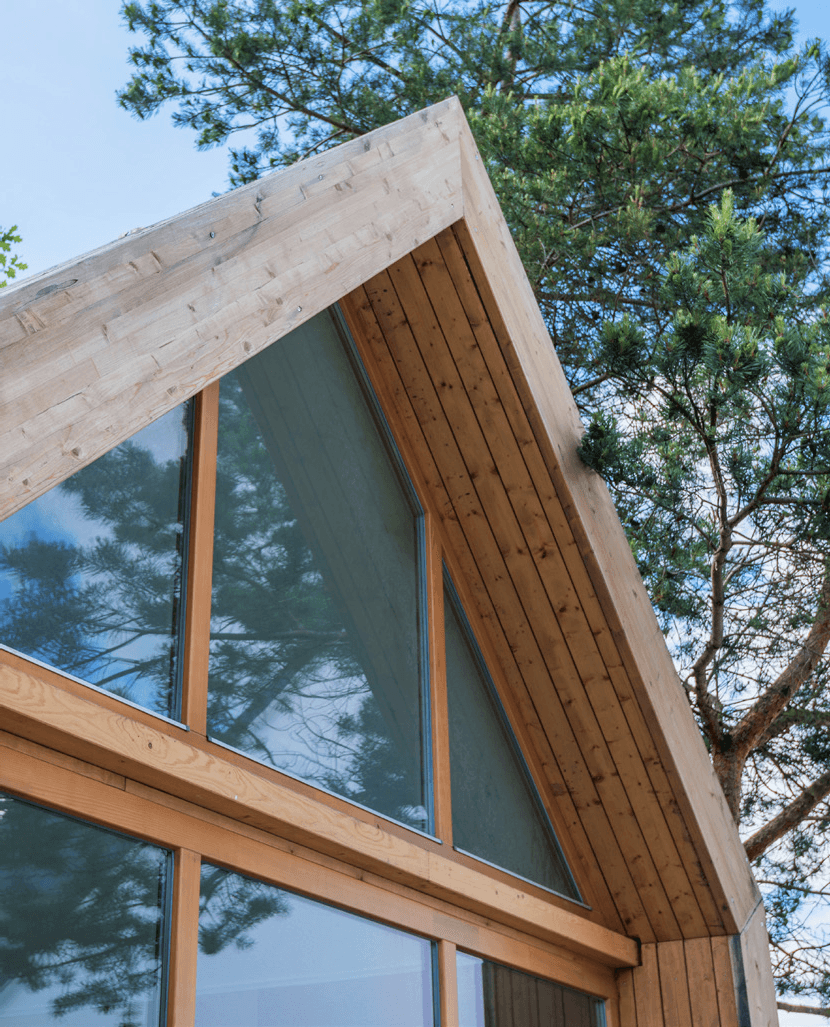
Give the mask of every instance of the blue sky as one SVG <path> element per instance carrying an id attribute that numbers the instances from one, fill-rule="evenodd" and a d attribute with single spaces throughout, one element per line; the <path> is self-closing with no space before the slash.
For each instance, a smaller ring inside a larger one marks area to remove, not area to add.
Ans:
<path id="1" fill-rule="evenodd" d="M 117 106 L 114 94 L 130 77 L 125 54 L 132 38 L 119 21 L 120 0 L 9 0 L 4 4 L 0 53 L 0 93 L 3 97 L 3 158 L 0 162 L 0 227 L 17 223 L 24 240 L 19 254 L 28 264 L 28 276 L 108 242 L 133 228 L 149 225 L 194 206 L 227 187 L 226 150 L 196 151 L 191 131 L 175 129 L 165 111 L 145 123 L 135 120 Z M 821 0 L 801 0 L 795 5 L 804 35 L 825 35 Z M 774 0 L 773 7 L 787 8 L 790 4 Z"/>

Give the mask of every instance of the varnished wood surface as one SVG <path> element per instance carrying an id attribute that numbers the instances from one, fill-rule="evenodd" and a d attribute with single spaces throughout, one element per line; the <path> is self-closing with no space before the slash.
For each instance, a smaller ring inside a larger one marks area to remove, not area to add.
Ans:
<path id="1" fill-rule="evenodd" d="M 207 743 L 199 745 L 180 729 L 136 722 L 129 716 L 102 707 L 20 669 L 0 664 L 0 711 L 7 730 L 178 796 L 238 820 L 351 861 L 380 875 L 410 885 L 512 926 L 614 965 L 635 965 L 636 945 L 630 940 L 518 887 L 505 886 L 466 863 L 445 858 L 435 843 L 420 845 L 383 828 L 380 818 L 372 825 L 281 785 L 273 778 L 226 759 L 221 748 Z"/>
<path id="2" fill-rule="evenodd" d="M 187 848 L 178 848 L 173 852 L 174 866 L 173 892 L 170 913 L 171 919 L 167 1023 L 168 1027 L 193 1027 L 195 1020 L 195 1007 L 200 897 L 200 880 L 201 858 L 199 854 Z"/>
<path id="3" fill-rule="evenodd" d="M 193 459 L 187 573 L 184 661 L 182 679 L 182 721 L 190 728 L 202 734 L 206 733 L 206 723 L 211 605 L 211 593 L 218 423 L 219 385 L 217 381 L 196 396 L 194 416 Z"/>
<path id="4" fill-rule="evenodd" d="M 169 848 L 200 854 L 202 858 L 295 891 L 437 940 L 442 939 L 484 958 L 523 969 L 613 1001 L 617 989 L 613 970 L 576 952 L 516 933 L 444 902 L 425 900 L 419 891 L 356 869 L 353 863 L 319 855 L 266 832 L 141 785 L 108 783 L 64 766 L 43 762 L 44 750 L 38 746 L 20 747 L 13 736 L 0 732 L 0 788 L 109 827 L 115 827 Z M 182 910 L 199 897 L 195 854 L 180 861 L 180 872 L 189 882 L 178 899 Z M 194 970 L 195 953 L 179 962 L 179 981 Z"/>

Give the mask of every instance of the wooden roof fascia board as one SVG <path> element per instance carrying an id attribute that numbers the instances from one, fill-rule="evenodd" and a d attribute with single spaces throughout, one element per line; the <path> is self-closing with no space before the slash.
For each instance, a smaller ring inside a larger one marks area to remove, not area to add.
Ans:
<path id="1" fill-rule="evenodd" d="M 537 621 L 537 632 L 558 621 L 562 634 L 557 646 L 568 648 L 596 719 L 587 735 L 605 737 L 609 755 L 628 794 L 634 812 L 650 845 L 657 868 L 684 936 L 723 931 L 723 924 L 708 887 L 695 887 L 697 865 L 690 870 L 677 847 L 691 848 L 690 836 L 675 838 L 675 797 L 664 777 L 655 772 L 661 767 L 656 748 L 645 731 L 639 738 L 627 728 L 623 701 L 616 692 L 588 622 L 584 605 L 571 583 L 571 569 L 581 567 L 581 560 L 564 563 L 559 546 L 573 539 L 569 529 L 565 532 L 548 521 L 548 510 L 559 503 L 532 436 L 485 311 L 468 294 L 466 312 L 459 309 L 460 299 L 454 289 L 457 278 L 462 285 L 467 267 L 451 229 L 420 247 L 413 255 L 450 349 L 455 353 L 457 370 L 469 395 L 476 397 L 475 410 L 498 474 L 494 476 L 476 475 L 475 482 L 502 483 L 522 533 L 505 531 L 501 544 L 514 539 L 518 558 L 528 562 L 531 554 L 545 598 L 529 602 L 528 619 Z M 451 288 L 442 287 L 435 273 L 446 257 L 452 259 Z M 553 675 L 569 712 L 576 703 L 567 701 L 567 681 Z M 523 598 L 530 594 L 528 587 L 519 587 Z M 653 780 L 662 786 L 660 792 L 648 783 Z M 707 916 L 703 915 L 698 900 L 704 902 Z M 541 643 L 542 653 L 548 653 L 551 647 Z"/>
<path id="2" fill-rule="evenodd" d="M 740 933 L 758 902 L 759 891 L 679 680 L 608 491 L 601 479 L 578 460 L 577 447 L 583 430 L 575 404 L 472 135 L 468 129 L 461 134 L 464 222 L 478 264 L 497 305 L 512 351 L 513 363 L 511 369 L 530 417 L 536 417 L 537 441 L 545 455 L 612 636 L 650 726 L 673 787 L 692 831 L 697 834 L 696 846 L 711 886 L 719 893 L 727 933 Z"/>
<path id="3" fill-rule="evenodd" d="M 6 517 L 370 278 L 463 215 L 458 137 L 464 117 L 454 98 L 256 182 L 5 291 L 0 302 L 0 518 Z"/>
<path id="4" fill-rule="evenodd" d="M 605 621 L 570 526 L 566 518 L 512 378 L 466 261 L 458 249 L 461 226 L 456 225 L 436 237 L 445 258 L 451 258 L 451 272 L 483 357 L 520 450 L 523 461 L 531 477 L 555 542 L 546 541 L 532 549 L 539 554 L 538 564 L 549 589 L 568 644 L 579 650 L 589 649 L 590 663 L 585 679 L 586 694 L 606 727 L 608 742 L 625 777 L 640 783 L 636 789 L 642 792 L 642 775 L 632 763 L 640 759 L 647 779 L 645 799 L 651 791 L 662 807 L 656 819 L 664 820 L 676 848 L 657 852 L 661 871 L 671 891 L 685 887 L 682 878 L 686 875 L 711 933 L 723 933 L 723 920 L 695 854 L 692 839 L 677 805 L 676 799 L 613 642 L 605 645 L 602 633 L 595 635 L 593 630 Z M 687 935 L 699 931 L 699 919 L 687 915 L 679 902 L 676 910 Z M 627 719 L 630 740 L 620 749 Z M 676 866 L 674 861 L 685 852 L 683 869 Z M 516 490 L 507 488 L 512 497 Z"/>

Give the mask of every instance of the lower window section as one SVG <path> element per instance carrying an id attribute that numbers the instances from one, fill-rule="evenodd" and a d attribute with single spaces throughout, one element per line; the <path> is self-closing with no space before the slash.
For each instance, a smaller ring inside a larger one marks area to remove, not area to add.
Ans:
<path id="1" fill-rule="evenodd" d="M 458 951 L 457 965 L 459 1012 L 459 1027 L 605 1027 L 604 1005 L 601 1000 L 543 979 Z"/>
<path id="2" fill-rule="evenodd" d="M 206 863 L 202 867 L 195 1027 L 362 1027 L 427 1027 L 434 1024 L 433 943 L 426 940 Z"/>
<path id="3" fill-rule="evenodd" d="M 170 855 L 163 849 L 0 794 L 0 1025 L 36 1027 L 58 1023 L 65 1027 L 156 1027 L 163 1023 L 166 916 Z"/>
<path id="4" fill-rule="evenodd" d="M 0 793 L 0 1027 L 165 1027 L 166 991 L 173 855 L 169 850 Z M 437 943 L 212 864 L 202 861 L 197 950 L 183 957 L 196 963 L 195 1027 L 437 1027 Z M 457 957 L 459 1027 L 605 1027 L 604 1003 L 598 998 L 459 951 Z"/>

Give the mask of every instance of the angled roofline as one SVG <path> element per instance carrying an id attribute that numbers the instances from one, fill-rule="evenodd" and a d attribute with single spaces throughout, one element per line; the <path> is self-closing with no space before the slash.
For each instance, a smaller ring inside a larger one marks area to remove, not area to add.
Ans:
<path id="1" fill-rule="evenodd" d="M 452 98 L 6 289 L 0 297 L 0 519 L 15 511 L 453 224 L 468 239 L 467 254 L 476 281 L 501 323 L 508 364 L 616 646 L 657 745 L 708 882 L 716 896 L 729 932 L 738 936 L 749 926 L 761 898 L 606 487 L 576 456 L 582 425 L 531 289 L 458 100 Z"/>

